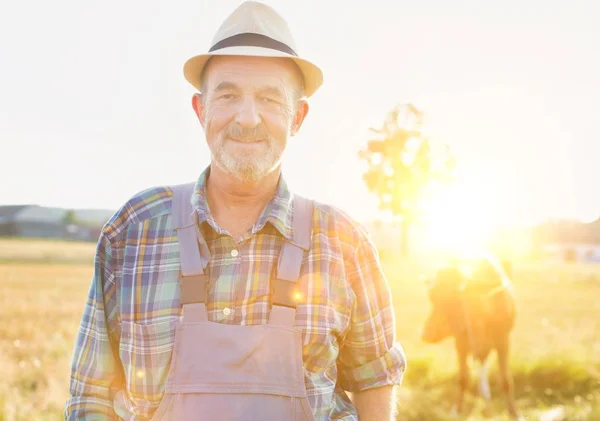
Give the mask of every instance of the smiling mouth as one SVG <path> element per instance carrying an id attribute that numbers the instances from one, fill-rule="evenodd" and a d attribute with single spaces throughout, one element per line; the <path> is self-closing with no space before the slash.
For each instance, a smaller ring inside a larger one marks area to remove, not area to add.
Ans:
<path id="1" fill-rule="evenodd" d="M 264 139 L 248 140 L 244 140 L 232 138 L 230 138 L 228 139 L 237 143 L 248 144 L 250 144 L 262 142 L 264 141 Z"/>

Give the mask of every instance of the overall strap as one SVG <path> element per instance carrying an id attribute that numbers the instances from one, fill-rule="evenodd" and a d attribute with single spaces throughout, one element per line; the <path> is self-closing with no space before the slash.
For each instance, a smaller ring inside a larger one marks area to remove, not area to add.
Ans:
<path id="1" fill-rule="evenodd" d="M 292 228 L 292 240 L 284 242 L 279 258 L 276 277 L 272 281 L 271 296 L 272 306 L 269 323 L 289 326 L 293 326 L 295 315 L 296 304 L 298 300 L 296 283 L 300 276 L 300 272 L 304 254 L 311 247 L 314 201 L 295 194 L 293 201 Z"/>
<path id="2" fill-rule="evenodd" d="M 195 221 L 194 210 L 191 203 L 191 199 L 195 183 L 188 183 L 180 185 L 173 186 L 172 209 L 172 220 L 178 236 L 181 271 L 179 279 L 180 291 L 180 303 L 183 307 L 184 318 L 188 320 L 201 321 L 207 321 L 206 303 L 207 293 L 207 278 L 204 273 Z"/>

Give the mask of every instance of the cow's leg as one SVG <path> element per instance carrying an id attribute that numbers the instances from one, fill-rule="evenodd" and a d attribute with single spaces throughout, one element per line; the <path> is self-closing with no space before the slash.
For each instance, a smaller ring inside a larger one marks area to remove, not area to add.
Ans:
<path id="1" fill-rule="evenodd" d="M 489 382 L 488 377 L 488 368 L 487 359 L 484 359 L 481 363 L 480 367 L 479 376 L 479 388 L 481 396 L 487 401 L 491 401 L 491 394 Z"/>
<path id="2" fill-rule="evenodd" d="M 464 410 L 464 397 L 469 385 L 469 370 L 467 361 L 468 355 L 468 348 L 465 342 L 457 340 L 456 343 L 456 347 L 458 362 L 458 368 L 459 390 L 458 396 L 456 404 L 456 410 L 457 414 L 462 414 Z"/>
<path id="3" fill-rule="evenodd" d="M 509 339 L 507 335 L 498 345 L 497 349 L 499 369 L 501 380 L 501 385 L 506 397 L 508 409 L 511 416 L 515 419 L 520 419 L 514 396 L 514 389 L 513 380 L 509 365 Z"/>
<path id="4" fill-rule="evenodd" d="M 481 361 L 479 373 L 479 387 L 480 395 L 485 399 L 486 405 L 485 414 L 487 417 L 491 416 L 491 394 L 488 376 L 488 370 L 489 366 L 487 357 Z"/>

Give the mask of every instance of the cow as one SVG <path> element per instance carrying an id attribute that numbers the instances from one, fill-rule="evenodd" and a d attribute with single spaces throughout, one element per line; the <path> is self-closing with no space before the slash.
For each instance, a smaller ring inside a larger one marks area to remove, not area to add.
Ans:
<path id="1" fill-rule="evenodd" d="M 438 343 L 449 337 L 454 337 L 458 363 L 459 392 L 454 410 L 460 414 L 464 409 L 464 396 L 469 384 L 469 375 L 468 356 L 480 363 L 479 389 L 482 396 L 487 402 L 489 412 L 491 396 L 487 375 L 487 359 L 494 350 L 497 355 L 502 388 L 505 394 L 509 413 L 515 419 L 521 419 L 516 406 L 513 389 L 513 381 L 509 365 L 510 334 L 515 324 L 516 313 L 513 286 L 506 272 L 512 272 L 508 265 L 504 265 L 490 255 L 483 254 L 471 259 L 456 259 L 438 271 L 434 277 L 427 282 L 429 299 L 431 308 L 422 332 L 422 340 L 426 343 Z"/>

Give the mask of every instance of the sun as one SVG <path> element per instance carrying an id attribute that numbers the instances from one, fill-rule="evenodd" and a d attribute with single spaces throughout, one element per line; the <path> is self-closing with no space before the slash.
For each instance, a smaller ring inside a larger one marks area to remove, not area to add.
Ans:
<path id="1" fill-rule="evenodd" d="M 445 252 L 467 252 L 485 248 L 492 235 L 496 225 L 494 215 L 493 204 L 483 199 L 488 196 L 484 186 L 478 186 L 475 181 L 461 183 L 457 183 L 434 195 L 423 204 L 423 242 L 427 248 Z"/>

